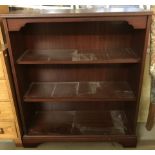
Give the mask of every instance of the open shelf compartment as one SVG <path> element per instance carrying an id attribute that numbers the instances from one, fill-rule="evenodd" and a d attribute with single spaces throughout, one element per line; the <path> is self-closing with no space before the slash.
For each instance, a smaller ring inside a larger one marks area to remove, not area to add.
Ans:
<path id="1" fill-rule="evenodd" d="M 67 49 L 58 49 L 38 50 L 26 50 L 23 54 L 17 61 L 18 64 L 95 64 L 114 63 L 138 63 L 140 60 L 134 51 L 130 48 L 119 48 L 113 49 L 107 48 L 109 49 L 91 50 L 87 50 Z"/>
<path id="2" fill-rule="evenodd" d="M 50 111 L 46 112 L 40 111 L 41 112 L 37 111 L 36 112 L 30 126 L 28 130 L 28 135 L 47 135 L 51 136 L 74 135 L 104 135 L 121 135 L 130 134 L 130 129 L 126 126 L 128 126 L 127 122 L 127 118 L 124 111 L 112 110 L 110 111 Z"/>
<path id="3" fill-rule="evenodd" d="M 97 81 L 95 82 L 41 82 L 31 83 L 30 87 L 29 88 L 24 97 L 24 101 L 29 102 L 31 102 L 56 101 L 103 101 L 130 101 L 134 101 L 135 99 L 134 93 L 127 82 L 123 81 L 116 82 L 112 81 Z"/>

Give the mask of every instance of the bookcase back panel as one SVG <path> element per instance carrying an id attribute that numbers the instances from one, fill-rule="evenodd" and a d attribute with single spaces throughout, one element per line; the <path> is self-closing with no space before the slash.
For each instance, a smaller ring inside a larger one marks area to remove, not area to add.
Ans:
<path id="1" fill-rule="evenodd" d="M 37 111 L 46 111 L 44 112 L 53 111 L 58 111 L 62 110 L 67 111 L 73 110 L 78 111 L 82 110 L 83 111 L 91 111 L 95 110 L 99 111 L 108 110 L 125 110 L 130 109 L 131 111 L 134 106 L 134 102 L 129 102 L 117 101 L 113 102 L 107 101 L 99 101 L 93 102 L 95 101 L 89 101 L 89 102 L 84 101 L 82 102 L 51 102 L 53 103 L 49 102 L 32 103 L 30 102 L 29 106 L 33 106 L 33 108 Z"/>
<path id="2" fill-rule="evenodd" d="M 145 30 L 143 29 L 135 29 L 130 25 L 126 22 L 117 22 L 119 21 L 111 22 L 107 22 L 83 22 L 73 23 L 75 22 L 67 23 L 38 23 L 26 24 L 20 31 L 16 31 L 10 32 L 11 45 L 13 50 L 13 54 L 16 60 L 27 50 L 32 50 L 30 51 L 35 52 L 38 50 L 49 50 L 55 49 L 59 51 L 60 50 L 65 50 L 71 52 L 68 50 L 82 50 L 84 53 L 90 51 L 88 50 L 93 50 L 93 52 L 107 52 L 107 50 L 113 50 L 113 53 L 117 53 L 119 49 L 121 50 L 126 49 L 130 49 L 138 56 L 136 57 L 141 57 L 144 42 Z"/>
<path id="3" fill-rule="evenodd" d="M 52 49 L 50 48 L 57 49 L 95 49 L 110 48 L 129 47 L 131 46 L 132 34 L 133 30 L 132 26 L 130 26 L 125 22 L 86 22 L 82 23 L 60 23 L 28 24 L 25 26 L 23 30 L 25 43 L 27 48 L 32 49 Z"/>
<path id="4" fill-rule="evenodd" d="M 108 64 L 110 65 L 67 65 L 29 65 L 25 67 L 25 71 L 23 71 L 27 74 L 26 78 L 27 78 L 32 82 L 36 81 L 39 82 L 59 82 L 64 81 L 68 82 L 73 81 L 71 82 L 78 81 L 101 81 L 105 80 L 112 81 L 127 81 L 131 71 L 128 67 L 128 63 L 127 65 L 122 64 L 124 65 L 116 64 L 118 65 L 112 65 Z"/>

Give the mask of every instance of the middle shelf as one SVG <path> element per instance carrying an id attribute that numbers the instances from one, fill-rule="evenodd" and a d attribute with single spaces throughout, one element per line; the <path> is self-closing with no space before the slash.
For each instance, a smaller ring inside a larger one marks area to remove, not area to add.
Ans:
<path id="1" fill-rule="evenodd" d="M 125 81 L 98 81 L 92 82 L 94 81 L 91 81 L 87 82 L 32 82 L 29 87 L 29 88 L 24 96 L 24 101 L 27 102 L 38 102 L 67 101 L 135 101 L 135 97 L 134 93 L 130 87 L 130 85 Z"/>
<path id="2" fill-rule="evenodd" d="M 133 49 L 129 48 L 105 48 L 107 49 L 90 50 L 86 50 L 68 49 L 58 49 L 38 50 L 26 50 L 21 57 L 17 60 L 17 64 L 97 64 L 116 63 L 137 63 L 141 60 L 140 59 Z"/>

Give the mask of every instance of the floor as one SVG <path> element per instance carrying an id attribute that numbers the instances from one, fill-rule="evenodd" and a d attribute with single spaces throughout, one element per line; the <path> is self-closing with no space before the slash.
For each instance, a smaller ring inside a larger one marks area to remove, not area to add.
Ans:
<path id="1" fill-rule="evenodd" d="M 108 149 L 113 150 L 130 149 L 128 148 L 124 148 L 120 145 L 116 143 L 94 142 L 73 142 L 75 143 L 67 142 L 59 142 L 45 143 L 40 145 L 36 148 L 30 148 L 16 147 L 14 143 L 11 141 L 0 141 L 0 150 L 16 150 L 31 149 L 48 150 L 110 150 Z M 129 148 L 131 149 L 135 149 L 142 150 L 146 149 L 147 150 L 155 150 L 155 125 L 153 128 L 149 133 L 145 128 L 145 124 L 143 123 L 139 123 L 138 128 L 138 130 L 137 128 L 139 134 L 138 137 L 139 137 L 138 144 L 136 148 Z"/>

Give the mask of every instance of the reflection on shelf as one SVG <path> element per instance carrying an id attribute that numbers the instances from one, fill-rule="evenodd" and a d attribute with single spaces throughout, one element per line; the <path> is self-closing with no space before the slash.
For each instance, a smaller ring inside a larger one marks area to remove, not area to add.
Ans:
<path id="1" fill-rule="evenodd" d="M 136 100 L 134 94 L 129 85 L 127 82 L 102 81 L 98 81 L 94 82 L 90 81 L 91 82 L 39 82 L 31 83 L 30 87 L 29 88 L 24 97 L 24 101 L 30 102 L 34 102 L 53 101 L 103 101 L 132 101 Z"/>
<path id="2" fill-rule="evenodd" d="M 28 134 L 31 135 L 82 135 L 111 135 L 120 134 L 124 135 L 130 131 L 127 131 L 127 119 L 124 111 L 118 111 L 114 110 L 112 111 L 62 111 L 40 112 L 36 112 L 33 120 L 30 126 Z"/>
<path id="3" fill-rule="evenodd" d="M 124 48 L 120 49 L 121 48 L 117 49 L 110 49 L 90 50 L 86 50 L 66 49 L 61 49 L 41 50 L 28 50 L 24 52 L 24 53 L 17 61 L 18 64 L 89 64 L 93 63 L 95 64 L 114 63 L 138 63 L 140 60 L 136 54 L 132 49 L 128 48 Z"/>

